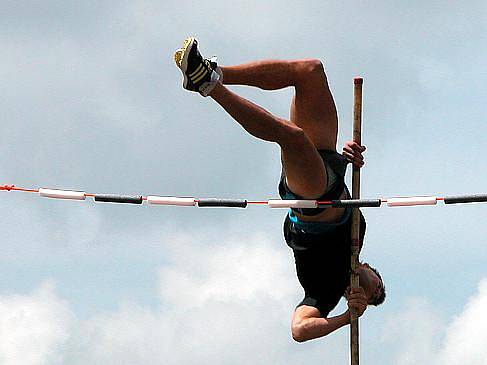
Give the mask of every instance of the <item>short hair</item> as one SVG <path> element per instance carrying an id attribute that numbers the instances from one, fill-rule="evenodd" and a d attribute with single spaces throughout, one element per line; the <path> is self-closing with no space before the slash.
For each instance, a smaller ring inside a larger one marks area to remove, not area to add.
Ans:
<path id="1" fill-rule="evenodd" d="M 382 289 L 380 294 L 369 303 L 368 304 L 372 305 L 377 306 L 381 304 L 385 301 L 386 296 L 386 292 L 383 280 L 377 269 L 374 268 L 369 265 L 369 267 L 377 276 L 381 282 Z"/>

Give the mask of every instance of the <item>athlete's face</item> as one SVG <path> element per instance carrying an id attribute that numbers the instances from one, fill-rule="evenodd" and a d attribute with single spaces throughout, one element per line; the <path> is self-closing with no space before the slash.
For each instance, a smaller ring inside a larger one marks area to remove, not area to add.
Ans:
<path id="1" fill-rule="evenodd" d="M 359 282 L 361 287 L 363 287 L 369 303 L 371 302 L 381 294 L 382 288 L 382 282 L 376 274 L 370 267 L 367 263 L 361 263 L 358 270 L 359 276 Z"/>

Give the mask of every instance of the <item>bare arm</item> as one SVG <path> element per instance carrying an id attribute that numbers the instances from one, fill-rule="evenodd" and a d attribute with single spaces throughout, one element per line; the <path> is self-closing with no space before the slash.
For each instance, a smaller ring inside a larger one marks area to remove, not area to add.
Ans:
<path id="1" fill-rule="evenodd" d="M 348 309 L 340 315 L 333 317 L 325 318 L 321 317 L 321 314 L 318 309 L 310 306 L 303 305 L 297 308 L 293 316 L 292 329 L 292 338 L 298 342 L 302 342 L 325 336 L 350 323 L 350 313 Z M 360 287 L 356 289 L 347 290 L 346 294 L 349 308 L 354 308 L 360 317 L 364 313 L 367 307 L 367 298 L 363 288 Z"/>
<path id="2" fill-rule="evenodd" d="M 293 337 L 298 343 L 325 336 L 338 329 L 350 323 L 350 315 L 348 310 L 340 315 L 328 318 L 316 317 L 303 318 L 302 320 L 296 323 L 293 323 Z"/>

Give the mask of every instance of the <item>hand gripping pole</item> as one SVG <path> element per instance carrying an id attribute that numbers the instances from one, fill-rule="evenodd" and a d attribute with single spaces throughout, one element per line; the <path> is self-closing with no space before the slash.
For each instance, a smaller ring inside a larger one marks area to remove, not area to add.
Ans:
<path id="1" fill-rule="evenodd" d="M 359 288 L 359 277 L 357 271 L 359 261 L 360 239 L 360 213 L 358 208 L 353 208 L 352 219 L 351 242 L 351 273 L 350 284 L 351 288 Z M 362 92 L 363 78 L 354 78 L 354 100 L 353 123 L 353 141 L 361 145 L 361 129 L 362 107 Z M 351 310 L 351 320 L 350 333 L 351 365 L 359 365 L 359 325 L 357 311 Z M 360 168 L 351 165 L 353 166 L 352 177 L 352 199 L 360 199 Z"/>

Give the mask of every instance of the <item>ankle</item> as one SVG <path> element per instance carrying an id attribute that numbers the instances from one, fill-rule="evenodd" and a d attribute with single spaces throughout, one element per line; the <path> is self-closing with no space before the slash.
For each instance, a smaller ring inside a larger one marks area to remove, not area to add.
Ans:
<path id="1" fill-rule="evenodd" d="M 219 81 L 216 82 L 213 88 L 207 95 L 215 99 L 222 95 L 222 94 L 225 90 L 225 88 L 222 83 L 220 79 Z"/>
<path id="2" fill-rule="evenodd" d="M 217 68 L 215 70 L 219 76 L 219 80 L 221 84 L 224 84 L 224 77 L 223 79 L 224 75 L 224 68 L 221 66 L 217 66 Z"/>
<path id="3" fill-rule="evenodd" d="M 219 78 L 220 80 L 220 76 L 216 71 L 212 70 L 210 74 L 210 79 L 199 86 L 199 92 L 202 96 L 206 97 L 210 95 L 213 91 L 216 86 L 220 83 Z"/>

